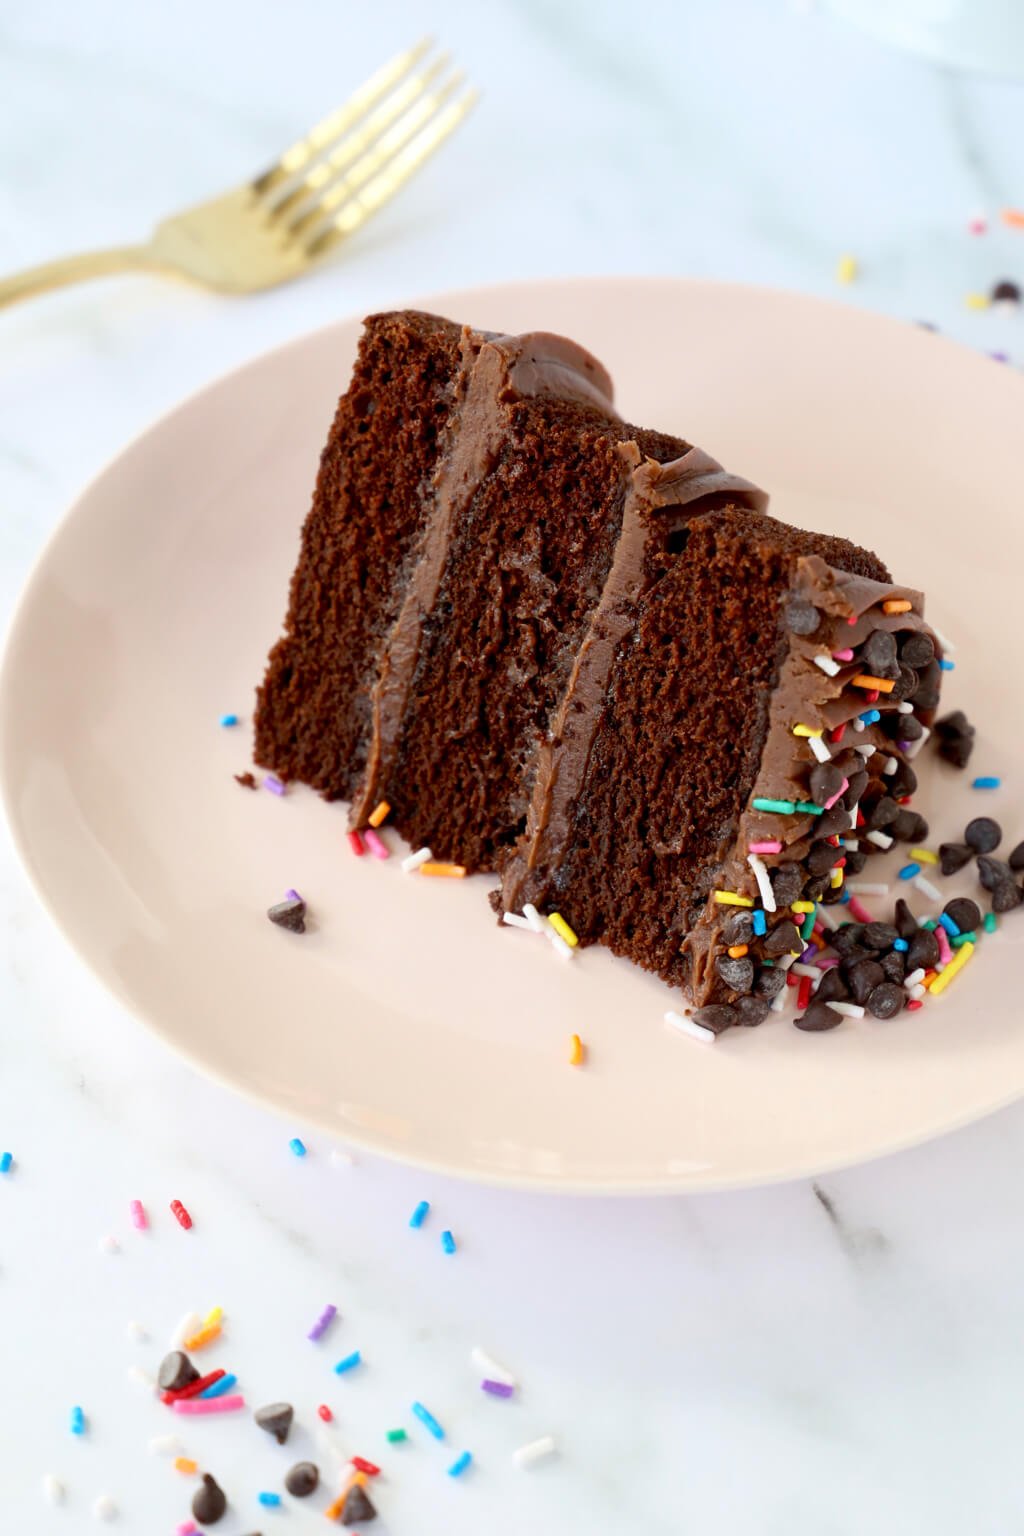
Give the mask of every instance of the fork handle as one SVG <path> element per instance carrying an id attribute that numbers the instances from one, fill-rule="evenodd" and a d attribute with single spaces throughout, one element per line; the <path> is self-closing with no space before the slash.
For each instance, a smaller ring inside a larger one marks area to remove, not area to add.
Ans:
<path id="1" fill-rule="evenodd" d="M 0 280 L 0 308 L 59 287 L 128 270 L 155 270 L 158 265 L 147 245 L 112 248 L 79 254 L 39 265 Z"/>

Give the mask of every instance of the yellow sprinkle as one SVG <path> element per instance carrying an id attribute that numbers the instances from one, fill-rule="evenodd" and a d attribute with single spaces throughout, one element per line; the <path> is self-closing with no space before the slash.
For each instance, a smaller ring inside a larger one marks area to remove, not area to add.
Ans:
<path id="1" fill-rule="evenodd" d="M 808 901 L 796 901 L 791 904 L 791 910 L 796 913 L 801 913 L 805 914 L 814 912 L 816 909 L 816 904 Z"/>
<path id="2" fill-rule="evenodd" d="M 728 891 L 714 891 L 714 900 L 720 904 L 751 908 L 754 906 L 754 901 L 750 898 Z"/>
<path id="3" fill-rule="evenodd" d="M 940 862 L 938 855 L 930 850 L 922 848 L 912 848 L 909 853 L 909 858 L 916 862 L 936 865 Z"/>
<path id="4" fill-rule="evenodd" d="M 832 889 L 839 889 L 843 883 L 843 869 L 832 869 L 830 879 Z"/>
<path id="5" fill-rule="evenodd" d="M 851 283 L 858 274 L 858 265 L 856 259 L 849 255 L 843 255 L 837 264 L 836 275 L 838 281 L 842 283 Z"/>
<path id="6" fill-rule="evenodd" d="M 972 310 L 983 310 L 989 307 L 990 301 L 987 295 L 975 292 L 966 295 L 965 302 L 967 307 Z"/>
<path id="7" fill-rule="evenodd" d="M 391 809 L 390 804 L 385 800 L 381 800 L 367 819 L 370 827 L 377 828 L 381 826 L 389 814 Z"/>
<path id="8" fill-rule="evenodd" d="M 429 861 L 419 866 L 419 873 L 424 876 L 455 878 L 465 877 L 467 873 L 466 867 L 452 863 Z"/>
<path id="9" fill-rule="evenodd" d="M 584 1057 L 584 1048 L 580 1037 L 577 1033 L 570 1036 L 570 1046 L 569 1063 L 574 1066 L 582 1064 Z"/>
<path id="10" fill-rule="evenodd" d="M 936 975 L 930 984 L 929 991 L 932 995 L 937 995 L 942 992 L 949 983 L 963 967 L 974 952 L 975 944 L 969 941 L 957 951 L 952 961 L 947 964 L 942 972 Z"/>
<path id="11" fill-rule="evenodd" d="M 203 1320 L 203 1328 L 211 1327 L 221 1322 L 223 1315 L 223 1308 L 219 1306 L 214 1306 Z"/>
<path id="12" fill-rule="evenodd" d="M 174 1465 L 175 1469 L 184 1474 L 194 1474 L 197 1469 L 197 1464 L 194 1460 L 181 1456 L 175 1458 Z"/>
<path id="13" fill-rule="evenodd" d="M 823 734 L 822 729 L 811 728 L 805 724 L 797 724 L 792 729 L 792 734 L 799 737 L 810 738 L 820 738 Z"/>
<path id="14" fill-rule="evenodd" d="M 213 1324 L 202 1328 L 184 1343 L 184 1350 L 189 1351 L 198 1351 L 216 1339 L 221 1333 L 220 1324 Z"/>
<path id="15" fill-rule="evenodd" d="M 573 948 L 577 947 L 579 942 L 578 937 L 571 927 L 557 911 L 547 915 L 551 925 L 563 940 Z"/>
<path id="16" fill-rule="evenodd" d="M 883 693 L 891 693 L 895 685 L 894 681 L 863 674 L 858 674 L 851 679 L 852 685 L 866 689 L 873 690 Z"/>
<path id="17" fill-rule="evenodd" d="M 738 959 L 748 955 L 748 946 L 744 944 L 729 947 L 727 952 L 730 958 Z"/>
<path id="18" fill-rule="evenodd" d="M 884 614 L 897 614 L 912 611 L 912 603 L 907 600 L 887 600 L 882 605 Z"/>

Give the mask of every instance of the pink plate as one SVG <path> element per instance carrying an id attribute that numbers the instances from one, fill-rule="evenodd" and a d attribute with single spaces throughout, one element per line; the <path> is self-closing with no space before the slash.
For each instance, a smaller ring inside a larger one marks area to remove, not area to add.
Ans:
<path id="1" fill-rule="evenodd" d="M 43 900 L 71 942 L 122 1001 L 199 1068 L 340 1138 L 412 1163 L 488 1180 L 562 1190 L 647 1191 L 711 1188 L 801 1176 L 918 1142 L 1009 1102 L 1024 1089 L 1024 1033 L 1019 984 L 1024 912 L 1010 916 L 943 997 L 893 1022 L 847 1020 L 831 1034 L 804 1036 L 783 1017 L 705 1046 L 672 1031 L 662 1014 L 679 1001 L 658 981 L 598 950 L 564 963 L 544 941 L 494 925 L 483 880 L 431 882 L 401 874 L 398 860 L 353 859 L 344 838 L 344 810 L 300 789 L 283 798 L 239 789 L 232 775 L 248 768 L 252 691 L 278 626 L 321 445 L 353 357 L 359 325 L 353 319 L 298 340 L 208 387 L 137 439 L 79 498 L 44 551 L 13 625 L 0 684 L 0 770 L 14 838 Z M 943 766 L 926 771 L 922 804 L 938 843 L 984 809 L 1003 821 L 1013 843 L 1024 834 L 1017 775 L 1023 754 L 1018 589 L 1024 554 L 1020 501 L 1024 379 L 935 335 L 855 310 L 782 293 L 678 280 L 596 279 L 511 285 L 419 301 L 482 328 L 564 330 L 609 365 L 626 416 L 688 437 L 772 491 L 775 514 L 877 546 L 898 576 L 930 592 L 929 615 L 957 645 L 946 699 L 966 705 L 980 732 L 971 771 L 1005 775 L 1008 788 L 984 796 Z M 291 886 L 307 897 L 316 927 L 302 938 L 271 927 L 263 914 Z M 586 1065 L 567 1065 L 571 1033 L 586 1040 Z M 220 729 L 224 711 L 240 714 L 239 729 Z M 972 889 L 962 876 L 943 893 Z"/>

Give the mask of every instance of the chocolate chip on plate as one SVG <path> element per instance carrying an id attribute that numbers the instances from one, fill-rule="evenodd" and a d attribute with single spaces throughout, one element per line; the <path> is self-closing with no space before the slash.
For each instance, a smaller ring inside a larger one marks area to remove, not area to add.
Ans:
<path id="1" fill-rule="evenodd" d="M 306 1460 L 295 1464 L 286 1474 L 284 1480 L 286 1490 L 296 1498 L 305 1498 L 312 1494 L 318 1486 L 319 1480 L 319 1472 L 316 1465 Z"/>
<path id="2" fill-rule="evenodd" d="M 939 945 L 933 931 L 920 927 L 909 940 L 906 956 L 906 964 L 910 972 L 920 969 L 929 970 L 938 962 L 940 955 Z"/>
<path id="3" fill-rule="evenodd" d="M 969 898 L 961 897 L 953 899 L 946 904 L 943 910 L 944 914 L 949 917 L 961 932 L 975 931 L 981 923 L 981 913 L 977 904 Z"/>
<path id="4" fill-rule="evenodd" d="M 738 1022 L 738 1017 L 734 1008 L 727 1004 L 709 1004 L 695 1011 L 692 1015 L 694 1022 L 710 1030 L 717 1035 Z"/>
<path id="5" fill-rule="evenodd" d="M 162 1360 L 158 1371 L 157 1380 L 158 1387 L 163 1391 L 178 1391 L 200 1378 L 200 1373 L 192 1363 L 187 1354 L 179 1350 L 167 1354 Z"/>
<path id="6" fill-rule="evenodd" d="M 211 1475 L 203 1474 L 201 1487 L 194 1494 L 191 1506 L 194 1519 L 201 1524 L 213 1524 L 221 1519 L 227 1508 L 227 1499 L 222 1489 Z"/>
<path id="7" fill-rule="evenodd" d="M 964 842 L 977 854 L 990 854 L 998 846 L 1002 836 L 1002 829 L 994 819 L 984 816 L 972 819 L 968 824 L 964 833 Z"/>
<path id="8" fill-rule="evenodd" d="M 792 952 L 801 953 L 804 947 L 797 927 L 792 921 L 783 921 L 771 929 L 764 939 L 763 946 L 763 953 L 770 957 L 777 957 Z"/>
<path id="9" fill-rule="evenodd" d="M 1009 855 L 1007 861 L 1011 869 L 1016 872 L 1024 871 L 1024 840 L 1016 845 Z"/>
<path id="10" fill-rule="evenodd" d="M 294 1417 L 294 1408 L 290 1403 L 276 1402 L 255 1410 L 254 1418 L 257 1425 L 275 1438 L 282 1445 L 286 1442 Z"/>
<path id="11" fill-rule="evenodd" d="M 866 999 L 867 1010 L 875 1017 L 881 1019 L 890 1019 L 903 1009 L 906 999 L 906 994 L 902 987 L 890 981 L 885 981 L 874 988 Z"/>
<path id="12" fill-rule="evenodd" d="M 377 1512 L 375 1507 L 365 1490 L 360 1484 L 356 1483 L 351 1486 L 345 1497 L 340 1514 L 340 1520 L 343 1525 L 350 1526 L 358 1522 L 369 1522 L 376 1517 Z"/>
<path id="13" fill-rule="evenodd" d="M 852 997 L 857 1004 L 864 1005 L 872 991 L 885 981 L 885 975 L 877 961 L 869 958 L 857 961 L 849 967 L 845 977 Z"/>
<path id="14" fill-rule="evenodd" d="M 802 1015 L 796 1017 L 793 1022 L 797 1028 L 810 1032 L 820 1032 L 832 1029 L 842 1022 L 842 1015 L 829 1006 L 826 1002 L 813 1001 Z"/>
<path id="15" fill-rule="evenodd" d="M 942 843 L 939 849 L 940 868 L 943 875 L 948 876 L 956 873 L 968 863 L 973 855 L 973 851 L 967 844 L 955 843 Z"/>
<path id="16" fill-rule="evenodd" d="M 268 909 L 267 915 L 272 923 L 293 932 L 304 933 L 305 927 L 306 903 L 300 898 L 287 898 Z"/>

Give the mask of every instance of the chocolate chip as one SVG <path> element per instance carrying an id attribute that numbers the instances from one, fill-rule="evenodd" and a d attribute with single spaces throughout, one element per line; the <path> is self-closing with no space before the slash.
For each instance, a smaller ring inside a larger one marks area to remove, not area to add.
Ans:
<path id="1" fill-rule="evenodd" d="M 815 822 L 814 831 L 817 837 L 826 838 L 850 831 L 851 824 L 849 811 L 839 803 L 830 810 L 825 811 Z"/>
<path id="2" fill-rule="evenodd" d="M 919 674 L 912 668 L 901 662 L 898 675 L 894 682 L 894 686 L 887 697 L 891 702 L 902 702 L 910 699 L 917 690 L 919 685 Z"/>
<path id="3" fill-rule="evenodd" d="M 939 945 L 933 931 L 920 927 L 909 940 L 906 956 L 906 963 L 909 971 L 920 969 L 928 970 L 938 963 L 940 955 Z"/>
<path id="4" fill-rule="evenodd" d="M 1002 835 L 1002 829 L 996 821 L 989 817 L 978 817 L 969 822 L 964 833 L 964 842 L 978 854 L 990 854 L 999 845 Z"/>
<path id="5" fill-rule="evenodd" d="M 820 1032 L 832 1029 L 842 1022 L 842 1016 L 824 1002 L 813 1001 L 801 1016 L 796 1017 L 793 1022 L 798 1029 L 810 1032 Z"/>
<path id="6" fill-rule="evenodd" d="M 900 761 L 895 772 L 888 780 L 891 794 L 898 798 L 905 797 L 913 794 L 917 787 L 918 781 L 916 773 L 909 763 Z"/>
<path id="7" fill-rule="evenodd" d="M 1018 872 L 1024 869 L 1024 841 L 1018 843 L 1008 856 L 1008 863 L 1011 869 Z"/>
<path id="8" fill-rule="evenodd" d="M 786 972 L 774 967 L 761 968 L 755 984 L 755 990 L 757 994 L 769 1000 L 773 1000 L 786 985 Z"/>
<path id="9" fill-rule="evenodd" d="M 831 946 L 841 958 L 847 958 L 856 947 L 860 946 L 860 940 L 864 925 L 859 923 L 846 923 L 834 932 L 831 939 Z"/>
<path id="10" fill-rule="evenodd" d="M 301 933 L 305 931 L 305 923 L 306 903 L 300 898 L 289 898 L 273 906 L 267 911 L 267 915 L 271 922 L 292 932 Z"/>
<path id="11" fill-rule="evenodd" d="M 183 1351 L 174 1351 L 165 1356 L 160 1365 L 157 1378 L 158 1387 L 163 1391 L 177 1391 L 189 1385 L 200 1377 L 200 1373 Z"/>
<path id="12" fill-rule="evenodd" d="M 915 811 L 901 807 L 898 815 L 888 828 L 889 835 L 893 836 L 897 841 L 919 843 L 927 837 L 929 828 L 925 818 Z"/>
<path id="13" fill-rule="evenodd" d="M 761 1024 L 767 1016 L 770 1010 L 769 1002 L 762 996 L 744 996 L 738 998 L 734 1006 L 740 1024 L 749 1027 L 755 1027 Z"/>
<path id="14" fill-rule="evenodd" d="M 910 697 L 916 709 L 931 710 L 937 706 L 940 698 L 942 673 L 937 661 L 931 661 L 919 674 L 920 681 L 918 688 Z"/>
<path id="15" fill-rule="evenodd" d="M 848 999 L 849 995 L 849 990 L 839 968 L 833 967 L 825 972 L 814 994 L 815 1001 L 821 1002 L 840 1001 Z"/>
<path id="16" fill-rule="evenodd" d="M 902 985 L 906 972 L 904 953 L 897 950 L 892 950 L 881 956 L 879 963 L 887 981 Z"/>
<path id="17" fill-rule="evenodd" d="M 804 892 L 805 897 L 808 901 L 817 902 L 821 901 L 830 886 L 830 877 L 827 873 L 814 876 L 805 883 Z M 835 851 L 838 856 L 842 851 L 837 849 Z"/>
<path id="18" fill-rule="evenodd" d="M 848 849 L 846 851 L 846 871 L 848 877 L 853 877 L 862 872 L 867 861 L 867 855 L 863 849 Z"/>
<path id="19" fill-rule="evenodd" d="M 1008 864 L 1001 860 L 995 859 L 987 855 L 978 855 L 977 862 L 979 881 L 985 890 L 994 891 L 1000 884 L 1013 883 L 1012 872 Z"/>
<path id="20" fill-rule="evenodd" d="M 870 830 L 882 830 L 891 826 L 897 819 L 900 814 L 900 807 L 891 796 L 883 794 L 866 815 L 867 824 Z"/>
<path id="21" fill-rule="evenodd" d="M 748 910 L 740 909 L 733 913 L 723 925 L 722 934 L 723 941 L 727 947 L 737 946 L 749 943 L 753 937 L 753 920 L 752 913 Z"/>
<path id="22" fill-rule="evenodd" d="M 931 637 L 922 632 L 908 632 L 902 639 L 899 650 L 900 661 L 912 668 L 923 668 L 935 657 L 935 649 Z"/>
<path id="23" fill-rule="evenodd" d="M 194 1519 L 199 1523 L 207 1525 L 217 1523 L 227 1510 L 227 1499 L 222 1489 L 211 1475 L 205 1473 L 202 1478 L 202 1484 L 193 1497 L 191 1506 Z"/>
<path id="24" fill-rule="evenodd" d="M 763 943 L 763 953 L 774 958 L 790 952 L 802 953 L 803 945 L 797 927 L 792 921 L 783 921 L 769 931 Z"/>
<path id="25" fill-rule="evenodd" d="M 809 778 L 810 799 L 815 805 L 822 806 L 841 791 L 845 775 L 830 762 L 817 764 L 811 771 Z"/>
<path id="26" fill-rule="evenodd" d="M 915 714 L 904 715 L 898 714 L 890 716 L 888 722 L 892 728 L 888 733 L 896 740 L 914 741 L 920 738 L 924 732 L 924 727 Z"/>
<path id="27" fill-rule="evenodd" d="M 895 925 L 875 921 L 867 924 L 863 928 L 862 941 L 867 948 L 879 952 L 888 950 L 900 935 Z"/>
<path id="28" fill-rule="evenodd" d="M 873 959 L 864 959 L 855 962 L 846 971 L 846 978 L 853 1000 L 860 1005 L 865 1004 L 871 992 L 885 981 L 885 975 L 880 965 Z"/>
<path id="29" fill-rule="evenodd" d="M 254 1419 L 258 1426 L 273 1436 L 282 1446 L 286 1441 L 294 1418 L 294 1409 L 290 1403 L 278 1402 L 263 1407 L 254 1411 Z"/>
<path id="30" fill-rule="evenodd" d="M 892 633 L 885 630 L 877 629 L 870 634 L 860 649 L 859 660 L 862 671 L 887 679 L 894 678 L 898 675 L 897 653 L 896 640 Z"/>
<path id="31" fill-rule="evenodd" d="M 939 743 L 939 752 L 941 757 L 955 766 L 961 768 L 965 767 L 973 751 L 975 730 L 962 711 L 957 710 L 935 722 L 933 729 Z"/>
<path id="32" fill-rule="evenodd" d="M 901 938 L 908 940 L 913 937 L 917 930 L 918 924 L 907 903 L 903 898 L 898 898 L 895 904 L 894 915 L 894 923 Z"/>
<path id="33" fill-rule="evenodd" d="M 955 739 L 965 736 L 974 737 L 975 730 L 962 710 L 956 710 L 934 722 L 933 729 L 936 735 L 942 739 Z"/>
<path id="34" fill-rule="evenodd" d="M 849 777 L 849 785 L 843 796 L 843 803 L 849 810 L 858 803 L 869 782 L 869 775 L 864 769 L 852 773 Z"/>
<path id="35" fill-rule="evenodd" d="M 993 287 L 990 294 L 990 298 L 993 303 L 1005 302 L 1014 304 L 1020 302 L 1021 296 L 1021 291 L 1017 284 L 1010 280 L 999 280 Z"/>
<path id="36" fill-rule="evenodd" d="M 827 885 L 819 899 L 821 904 L 826 905 L 834 905 L 843 895 L 842 887 L 834 889 Z"/>
<path id="37" fill-rule="evenodd" d="M 709 1004 L 697 1010 L 692 1015 L 694 1022 L 710 1030 L 717 1035 L 738 1022 L 737 1014 L 734 1008 L 729 1005 L 719 1004 Z"/>
<path id="38" fill-rule="evenodd" d="M 316 1465 L 306 1460 L 295 1464 L 285 1475 L 284 1482 L 286 1490 L 296 1498 L 305 1498 L 312 1494 L 318 1486 L 319 1480 L 319 1472 Z"/>
<path id="39" fill-rule="evenodd" d="M 827 842 L 820 842 L 813 845 L 806 859 L 806 866 L 813 875 L 826 875 L 843 856 L 844 850 Z"/>
<path id="40" fill-rule="evenodd" d="M 903 1009 L 906 998 L 906 994 L 902 987 L 890 981 L 885 981 L 873 989 L 866 1000 L 866 1007 L 873 1016 L 879 1019 L 890 1019 Z"/>
<path id="41" fill-rule="evenodd" d="M 973 752 L 974 742 L 969 736 L 944 740 L 940 740 L 938 748 L 939 755 L 942 759 L 958 769 L 964 769 L 967 765 Z"/>
<path id="42" fill-rule="evenodd" d="M 771 869 L 769 878 L 777 904 L 780 909 L 790 906 L 792 902 L 800 899 L 803 887 L 803 875 L 801 870 L 793 864 L 787 864 Z"/>
<path id="43" fill-rule="evenodd" d="M 727 955 L 721 955 L 716 959 L 715 966 L 718 975 L 727 986 L 737 993 L 750 993 L 754 980 L 754 968 L 753 961 L 747 957 L 734 958 Z"/>
<path id="44" fill-rule="evenodd" d="M 820 622 L 820 613 L 810 602 L 803 598 L 791 597 L 786 605 L 785 614 L 785 621 L 788 629 L 795 634 L 808 637 L 817 630 Z"/>
<path id="45" fill-rule="evenodd" d="M 1020 905 L 1023 898 L 1020 889 L 1011 881 L 1004 881 L 996 885 L 991 894 L 991 900 L 992 910 L 997 913 L 1005 913 Z"/>
<path id="46" fill-rule="evenodd" d="M 953 899 L 947 903 L 943 910 L 945 915 L 951 919 L 961 932 L 975 931 L 981 923 L 981 912 L 977 904 L 969 898 L 960 897 Z"/>
<path id="47" fill-rule="evenodd" d="M 968 863 L 972 856 L 972 849 L 965 844 L 953 843 L 942 843 L 939 849 L 940 867 L 942 875 L 949 876 L 956 873 Z"/>
<path id="48" fill-rule="evenodd" d="M 358 1522 L 368 1522 L 376 1518 L 377 1510 L 365 1490 L 360 1484 L 355 1483 L 350 1488 L 345 1497 L 340 1514 L 340 1520 L 343 1525 L 350 1526 Z"/>

